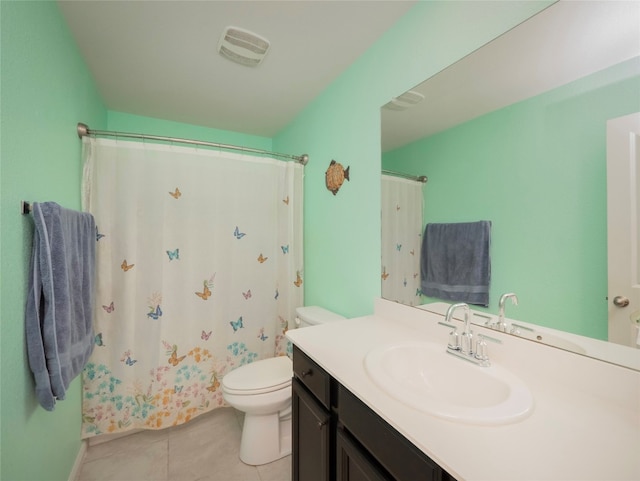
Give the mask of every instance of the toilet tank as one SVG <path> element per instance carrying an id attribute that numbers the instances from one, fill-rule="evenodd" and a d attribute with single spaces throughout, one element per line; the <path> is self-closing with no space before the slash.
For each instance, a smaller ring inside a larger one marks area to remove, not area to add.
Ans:
<path id="1" fill-rule="evenodd" d="M 296 320 L 295 318 L 296 327 L 306 327 L 333 321 L 341 320 L 345 319 L 345 317 L 318 306 L 306 306 L 296 308 Z"/>

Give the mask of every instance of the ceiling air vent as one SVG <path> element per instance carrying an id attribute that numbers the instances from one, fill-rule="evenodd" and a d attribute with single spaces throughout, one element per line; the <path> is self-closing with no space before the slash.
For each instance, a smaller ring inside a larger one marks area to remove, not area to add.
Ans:
<path id="1" fill-rule="evenodd" d="M 408 91 L 393 99 L 382 107 L 389 110 L 393 110 L 400 111 L 405 110 L 415 105 L 424 100 L 424 96 L 418 92 L 414 91 Z"/>
<path id="2" fill-rule="evenodd" d="M 253 67 L 258 66 L 264 58 L 270 46 L 270 42 L 267 39 L 249 31 L 236 27 L 231 26 L 226 28 L 221 37 L 218 46 L 218 50 L 220 54 L 230 60 L 243 65 Z"/>

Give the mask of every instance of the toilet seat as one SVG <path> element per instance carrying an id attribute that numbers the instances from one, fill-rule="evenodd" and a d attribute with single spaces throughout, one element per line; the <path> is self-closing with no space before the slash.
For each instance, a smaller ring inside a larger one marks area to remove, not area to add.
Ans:
<path id="1" fill-rule="evenodd" d="M 227 374 L 223 377 L 222 384 L 223 391 L 229 394 L 240 395 L 251 395 L 267 393 L 287 388 L 291 385 L 291 381 L 293 374 L 293 369 L 292 362 L 286 355 L 273 358 L 265 359 L 257 362 L 245 365 Z"/>

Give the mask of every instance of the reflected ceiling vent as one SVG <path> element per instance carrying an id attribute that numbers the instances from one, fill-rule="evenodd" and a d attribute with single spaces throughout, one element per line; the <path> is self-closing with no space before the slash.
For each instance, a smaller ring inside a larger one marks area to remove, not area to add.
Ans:
<path id="1" fill-rule="evenodd" d="M 400 111 L 405 110 L 419 103 L 424 100 L 425 96 L 415 91 L 408 91 L 393 99 L 382 107 L 389 110 L 393 110 Z"/>
<path id="2" fill-rule="evenodd" d="M 270 42 L 267 39 L 247 30 L 236 27 L 228 26 L 225 30 L 220 38 L 218 46 L 218 50 L 221 55 L 232 61 L 245 66 L 254 67 L 258 66 L 265 57 L 270 46 Z"/>

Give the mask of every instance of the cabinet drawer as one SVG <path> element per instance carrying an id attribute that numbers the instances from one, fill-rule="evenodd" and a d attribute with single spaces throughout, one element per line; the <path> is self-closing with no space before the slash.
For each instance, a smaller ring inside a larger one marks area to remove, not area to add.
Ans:
<path id="1" fill-rule="evenodd" d="M 406 439 L 390 425 L 376 414 L 360 400 L 340 384 L 338 396 L 338 402 L 339 420 L 353 437 L 398 481 L 441 481 L 448 478 L 438 465 Z"/>
<path id="2" fill-rule="evenodd" d="M 318 400 L 325 408 L 330 409 L 330 391 L 331 379 L 327 372 L 323 370 L 320 366 L 308 357 L 307 355 L 294 345 L 293 350 L 293 366 L 294 374 L 300 381 Z"/>

